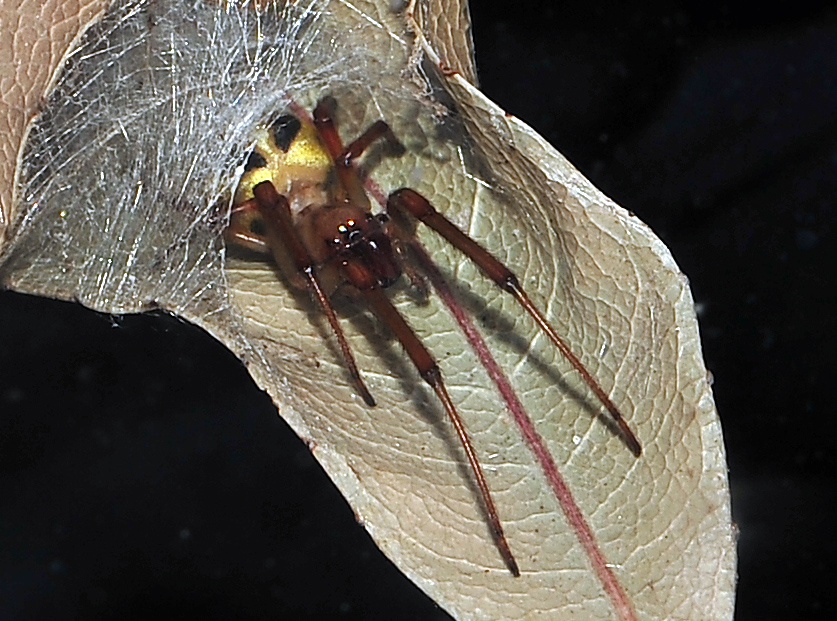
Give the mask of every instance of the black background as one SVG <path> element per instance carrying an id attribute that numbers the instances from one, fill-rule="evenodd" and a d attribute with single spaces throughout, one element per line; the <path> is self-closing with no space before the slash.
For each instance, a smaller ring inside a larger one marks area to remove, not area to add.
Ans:
<path id="1" fill-rule="evenodd" d="M 482 86 L 492 99 L 536 128 L 605 192 L 648 223 L 663 238 L 692 284 L 727 444 L 735 519 L 741 529 L 737 619 L 833 619 L 837 613 L 835 581 L 833 403 L 835 310 L 831 265 L 837 162 L 837 13 L 796 3 L 780 10 L 705 4 L 653 11 L 604 9 L 596 2 L 563 3 L 560 8 L 520 2 L 509 8 L 474 7 L 476 48 Z M 4 292 L 0 294 L 0 619 L 133 619 L 164 613 L 209 619 L 249 618 L 442 619 L 447 617 L 383 559 L 314 461 L 230 354 L 202 332 L 170 317 L 105 317 L 72 305 Z"/>

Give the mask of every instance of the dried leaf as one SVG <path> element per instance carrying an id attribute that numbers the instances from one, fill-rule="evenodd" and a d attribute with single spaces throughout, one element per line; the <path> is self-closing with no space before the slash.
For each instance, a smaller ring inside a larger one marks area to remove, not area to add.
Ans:
<path id="1" fill-rule="evenodd" d="M 542 434 L 636 613 L 642 619 L 728 619 L 732 617 L 735 560 L 723 442 L 703 362 L 691 293 L 666 248 L 643 224 L 607 199 L 532 130 L 504 113 L 474 89 L 471 56 L 439 57 L 471 50 L 466 35 L 453 28 L 467 12 L 457 5 L 423 37 L 420 14 L 393 12 L 387 2 L 347 4 L 311 1 L 257 13 L 207 5 L 183 21 L 178 3 L 121 3 L 89 31 L 81 51 L 74 55 L 27 147 L 16 223 L 1 256 L 0 272 L 10 288 L 71 299 L 108 312 L 133 312 L 159 305 L 201 325 L 236 352 L 339 487 L 376 541 L 397 566 L 453 615 L 463 619 L 562 617 L 616 619 L 615 609 L 495 391 L 443 304 L 433 297 L 423 305 L 405 287 L 394 292 L 394 301 L 439 361 L 450 391 L 470 429 L 523 576 L 515 579 L 505 569 L 488 532 L 462 453 L 436 402 L 396 343 L 356 304 L 346 302 L 340 316 L 379 407 L 370 410 L 355 394 L 327 328 L 306 296 L 292 291 L 269 263 L 231 252 L 225 257 L 219 235 L 239 161 L 253 127 L 293 99 L 308 108 L 325 91 L 338 98 L 341 133 L 349 139 L 378 117 L 387 119 L 409 150 L 400 159 L 380 154 L 367 164 L 384 191 L 411 185 L 509 265 L 625 414 L 645 449 L 636 460 L 601 419 L 587 389 L 516 306 L 455 252 L 424 230 L 419 236 L 457 288 L 462 304 L 480 319 L 482 331 Z"/>
<path id="2" fill-rule="evenodd" d="M 57 1 L 34 4 L 20 3 L 3 3 L 0 7 L 0 29 L 7 35 L 2 38 L 0 68 L 3 80 L 0 89 L 0 241 L 13 217 L 15 177 L 19 151 L 29 127 L 51 87 L 67 53 L 83 30 L 104 11 L 107 3 L 103 0 L 84 0 L 80 2 L 63 2 Z"/>

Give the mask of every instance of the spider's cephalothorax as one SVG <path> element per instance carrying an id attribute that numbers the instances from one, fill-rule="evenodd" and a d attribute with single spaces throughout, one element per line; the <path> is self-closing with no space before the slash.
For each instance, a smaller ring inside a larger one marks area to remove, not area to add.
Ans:
<path id="1" fill-rule="evenodd" d="M 394 234 L 393 228 L 386 214 L 373 215 L 367 212 L 360 215 L 354 205 L 332 207 L 323 211 L 315 221 L 314 228 L 326 232 L 336 230 L 336 235 L 327 242 L 333 253 L 325 262 L 343 265 L 351 261 L 359 261 L 367 266 L 374 278 L 374 285 L 386 289 L 401 276 L 402 268 L 393 247 L 392 238 Z"/>
<path id="2" fill-rule="evenodd" d="M 226 240 L 271 256 L 292 282 L 308 288 L 326 316 L 339 343 L 345 364 L 362 398 L 372 407 L 375 403 L 360 374 L 328 296 L 338 287 L 347 286 L 359 295 L 399 339 L 423 379 L 432 387 L 449 417 L 466 452 L 489 519 L 493 537 L 511 573 L 519 575 L 518 567 L 509 547 L 475 451 L 453 403 L 448 394 L 437 363 L 383 291 L 399 278 L 403 269 L 412 277 L 416 270 L 401 262 L 406 247 L 419 248 L 412 229 L 416 220 L 426 224 L 474 261 L 482 272 L 513 296 L 579 373 L 611 415 L 627 447 L 638 457 L 641 451 L 640 444 L 614 404 L 525 293 L 512 272 L 432 206 L 422 195 L 406 187 L 390 193 L 384 214 L 373 215 L 361 175 L 356 171 L 355 160 L 374 142 L 382 138 L 404 150 L 384 121 L 375 122 L 359 137 L 345 147 L 332 119 L 333 100 L 326 98 L 316 106 L 312 120 L 286 115 L 257 130 L 255 145 L 236 193 Z"/>

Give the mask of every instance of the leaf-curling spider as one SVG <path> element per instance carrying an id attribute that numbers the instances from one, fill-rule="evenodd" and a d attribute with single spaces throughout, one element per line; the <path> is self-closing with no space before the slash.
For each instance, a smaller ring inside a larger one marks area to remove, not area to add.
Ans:
<path id="1" fill-rule="evenodd" d="M 436 361 L 383 291 L 406 272 L 416 284 L 422 279 L 404 259 L 407 246 L 414 242 L 416 220 L 424 223 L 469 257 L 485 275 L 514 297 L 573 366 L 610 414 L 624 441 L 635 457 L 641 454 L 640 444 L 614 404 L 529 298 L 512 272 L 413 190 L 405 187 L 389 194 L 385 212 L 373 216 L 364 183 L 354 163 L 375 140 L 384 139 L 402 153 L 403 147 L 384 120 L 376 121 L 354 141 L 344 147 L 333 119 L 334 99 L 325 97 L 314 107 L 313 122 L 286 114 L 258 132 L 257 139 L 236 192 L 229 226 L 224 233 L 229 242 L 271 256 L 295 286 L 309 289 L 326 317 L 336 337 L 347 368 L 362 398 L 370 407 L 376 404 L 363 380 L 328 296 L 341 285 L 366 301 L 376 315 L 399 339 L 419 373 L 435 392 L 452 423 L 469 461 L 489 520 L 493 538 L 510 572 L 517 577 L 520 571 L 509 546 L 479 462 L 467 432 L 448 393 Z"/>

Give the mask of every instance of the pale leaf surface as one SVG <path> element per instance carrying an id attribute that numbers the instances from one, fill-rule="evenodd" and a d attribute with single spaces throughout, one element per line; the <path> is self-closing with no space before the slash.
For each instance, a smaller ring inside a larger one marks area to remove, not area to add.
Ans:
<path id="1" fill-rule="evenodd" d="M 180 3 L 118 3 L 90 31 L 71 59 L 25 149 L 16 219 L 0 265 L 5 285 L 24 291 L 77 300 L 112 314 L 161 307 L 203 326 L 237 353 L 348 499 L 359 518 L 391 560 L 453 615 L 463 619 L 548 618 L 609 619 L 616 614 L 526 446 L 448 312 L 434 296 L 424 305 L 403 285 L 392 298 L 438 359 L 454 400 L 469 427 L 523 575 L 515 580 L 505 569 L 492 543 L 459 446 L 431 392 L 423 385 L 401 349 L 359 304 L 337 299 L 342 321 L 378 406 L 370 409 L 356 396 L 326 326 L 307 297 L 291 290 L 271 264 L 223 247 L 219 232 L 253 127 L 294 101 L 309 109 L 325 92 L 337 97 L 343 139 L 350 139 L 376 118 L 388 120 L 409 151 L 400 159 L 372 153 L 369 172 L 385 192 L 409 184 L 509 265 L 621 409 L 645 447 L 636 460 L 605 424 L 586 388 L 522 313 L 469 263 L 425 230 L 419 236 L 459 291 L 550 449 L 640 619 L 731 619 L 735 560 L 723 442 L 701 353 L 691 293 L 667 250 L 646 227 L 603 196 L 530 128 L 506 115 L 474 89 L 469 37 L 457 28 L 468 12 L 457 4 L 422 37 L 422 13 L 393 12 L 390 2 L 311 2 L 260 13 L 205 3 L 183 20 Z"/>

